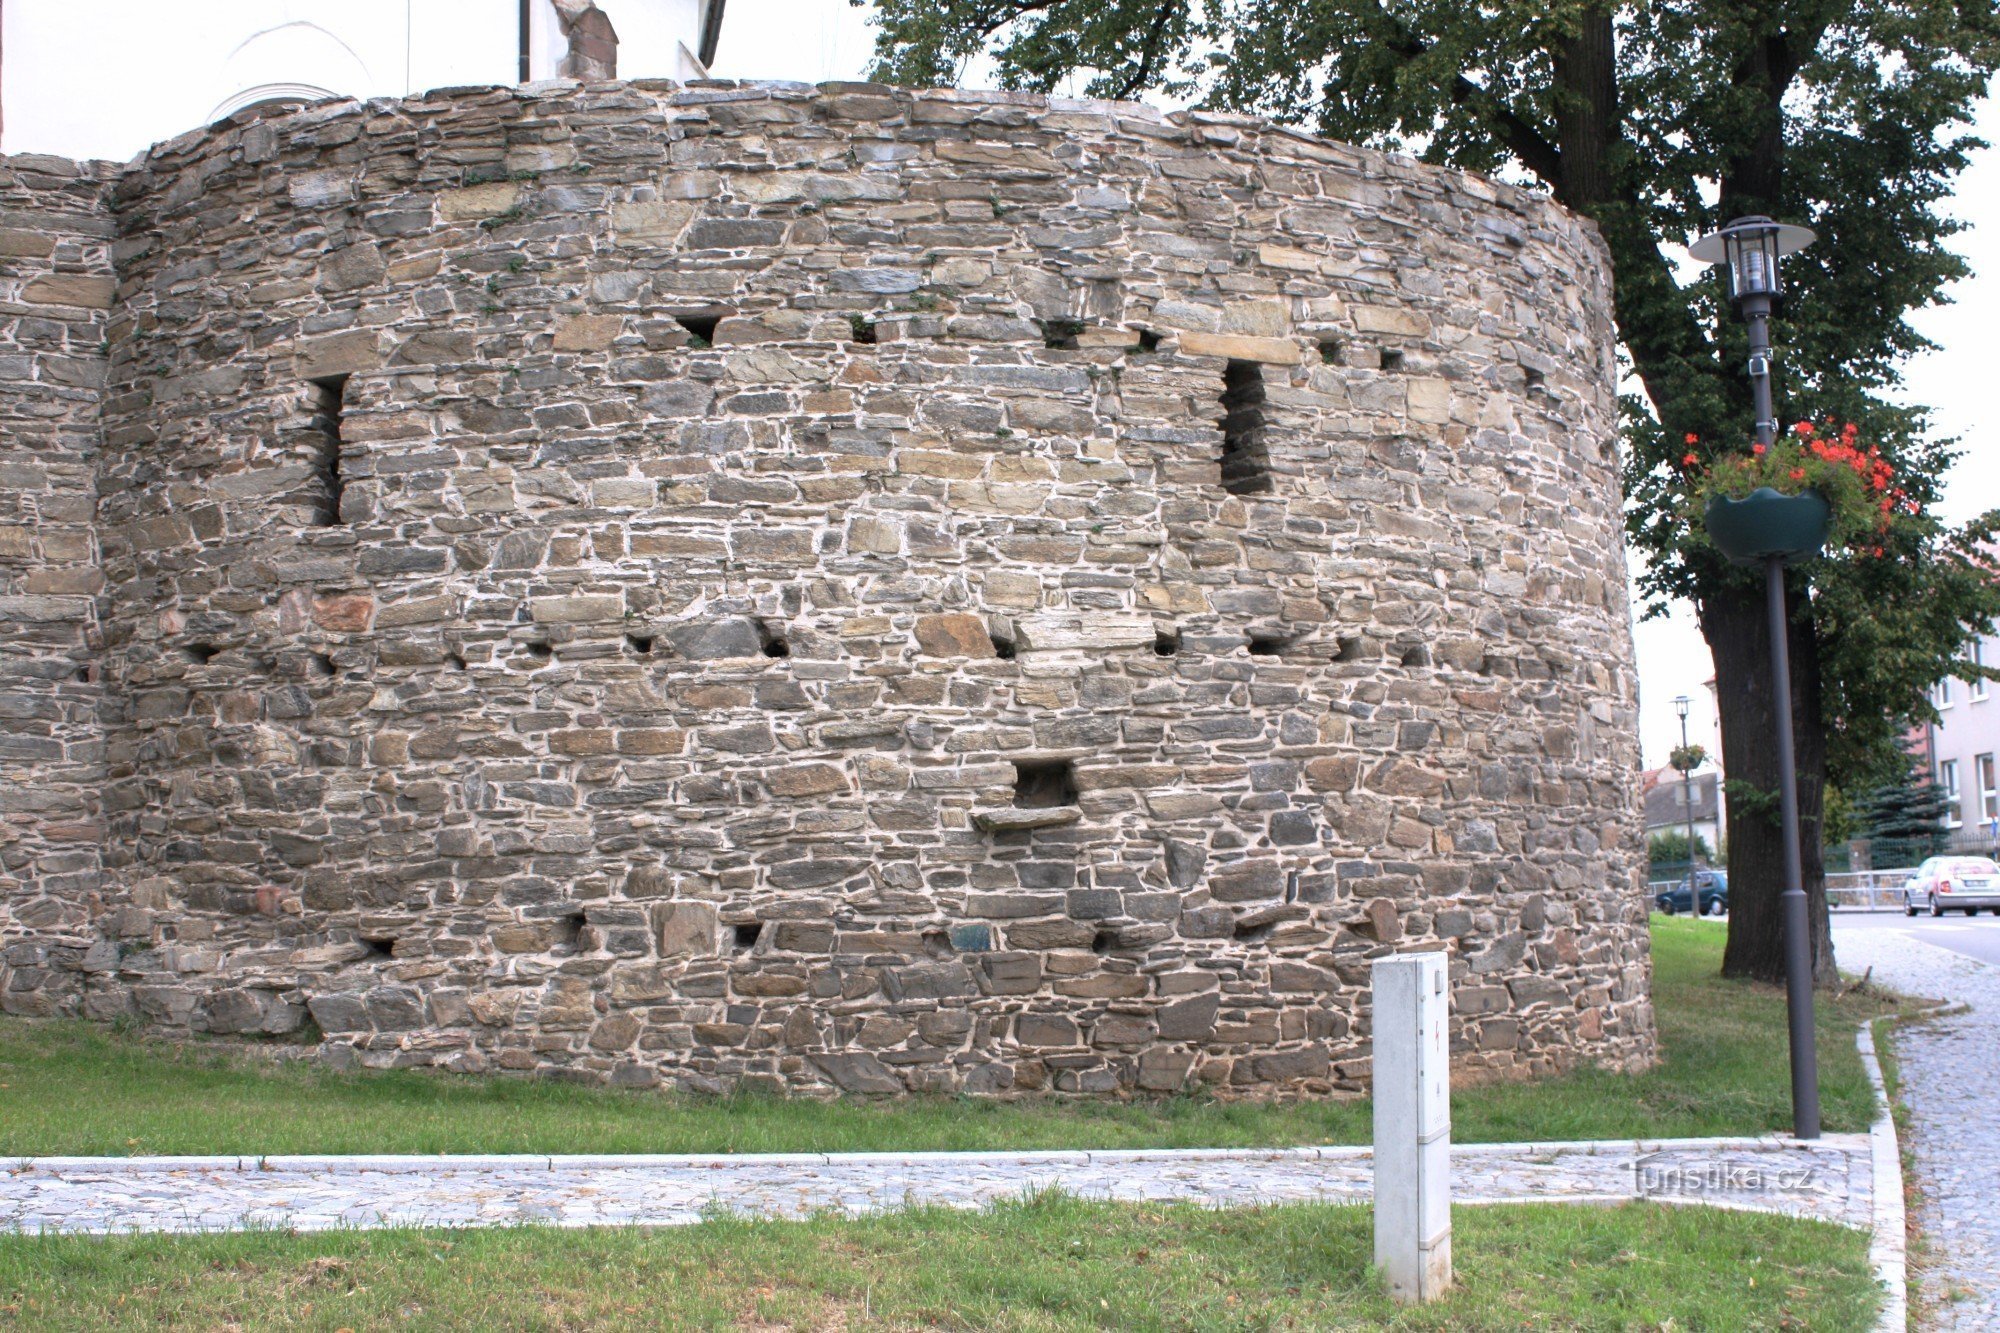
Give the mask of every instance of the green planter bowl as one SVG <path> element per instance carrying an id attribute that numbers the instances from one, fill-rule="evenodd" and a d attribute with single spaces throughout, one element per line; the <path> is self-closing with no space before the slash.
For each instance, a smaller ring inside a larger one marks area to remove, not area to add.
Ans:
<path id="1" fill-rule="evenodd" d="M 1796 495 L 1785 495 L 1769 487 L 1759 487 L 1741 501 L 1718 496 L 1711 498 L 1704 514 L 1710 542 L 1734 563 L 1754 564 L 1774 555 L 1790 560 L 1816 555 L 1825 541 L 1830 515 L 1830 504 L 1818 491 L 1808 490 Z"/>

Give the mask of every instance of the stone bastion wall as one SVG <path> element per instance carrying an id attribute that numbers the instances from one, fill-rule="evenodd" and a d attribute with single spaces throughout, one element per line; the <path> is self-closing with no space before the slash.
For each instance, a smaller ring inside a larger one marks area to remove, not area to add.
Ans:
<path id="1" fill-rule="evenodd" d="M 21 157 L 0 161 L 0 713 L 0 1007 L 307 1040 L 343 1063 L 544 1071 L 623 1084 L 839 1090 L 1327 1092 L 1366 1081 L 1368 959 L 1392 948 L 1450 951 L 1457 1065 L 1488 1077 L 1653 1056 L 1606 264 L 1592 229 L 1535 195 L 1236 118 L 989 93 L 644 83 L 469 90 L 239 118 L 166 142 L 124 169 Z"/>

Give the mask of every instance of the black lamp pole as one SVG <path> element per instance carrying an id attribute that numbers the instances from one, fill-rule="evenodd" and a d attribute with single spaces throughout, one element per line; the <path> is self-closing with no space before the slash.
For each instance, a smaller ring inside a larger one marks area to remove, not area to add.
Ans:
<path id="1" fill-rule="evenodd" d="M 1696 881 L 1695 818 L 1691 780 L 1692 764 L 1688 763 L 1688 740 L 1687 723 L 1690 707 L 1690 698 L 1680 694 L 1673 701 L 1681 726 L 1681 762 L 1679 766 L 1683 777 L 1683 799 L 1687 829 L 1687 850 L 1688 862 L 1687 881 L 1690 892 L 1690 914 L 1699 918 L 1702 914 Z"/>
<path id="2" fill-rule="evenodd" d="M 1787 989 L 1794 1132 L 1799 1139 L 1817 1139 L 1821 1133 L 1813 1007 L 1810 920 L 1804 889 L 1798 813 L 1785 577 L 1786 554 L 1764 556 L 1771 676 L 1776 725 L 1785 882 L 1781 898 Z M 1754 394 L 1756 440 L 1767 447 L 1775 443 L 1777 431 L 1771 383 L 1770 317 L 1780 296 L 1778 259 L 1809 244 L 1815 235 L 1805 228 L 1776 223 L 1766 216 L 1741 217 L 1690 248 L 1695 259 L 1724 263 L 1730 294 L 1747 325 L 1749 347 L 1748 372 Z"/>

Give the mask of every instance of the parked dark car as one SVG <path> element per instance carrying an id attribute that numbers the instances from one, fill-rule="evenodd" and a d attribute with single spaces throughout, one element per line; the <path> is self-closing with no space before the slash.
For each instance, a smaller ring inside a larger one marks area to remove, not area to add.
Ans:
<path id="1" fill-rule="evenodd" d="M 1700 909 L 1703 915 L 1722 915 L 1728 911 L 1728 886 L 1726 872 L 1718 870 L 1696 872 L 1694 878 L 1700 897 Z M 1658 910 L 1669 915 L 1691 911 L 1691 893 L 1687 882 L 1685 878 L 1677 883 L 1655 894 L 1655 904 Z"/>

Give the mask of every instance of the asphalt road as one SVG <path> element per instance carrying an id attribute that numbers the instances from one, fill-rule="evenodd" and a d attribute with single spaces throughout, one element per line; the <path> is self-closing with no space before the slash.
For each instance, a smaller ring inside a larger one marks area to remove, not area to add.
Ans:
<path id="1" fill-rule="evenodd" d="M 1926 914 L 1911 918 L 1899 913 L 1834 912 L 1831 920 L 1836 958 L 1840 956 L 1840 940 L 1850 933 L 1889 931 L 1904 932 L 1907 936 L 2000 967 L 2000 918 L 1986 913 L 1971 918 L 1957 914 L 1933 919 Z"/>

